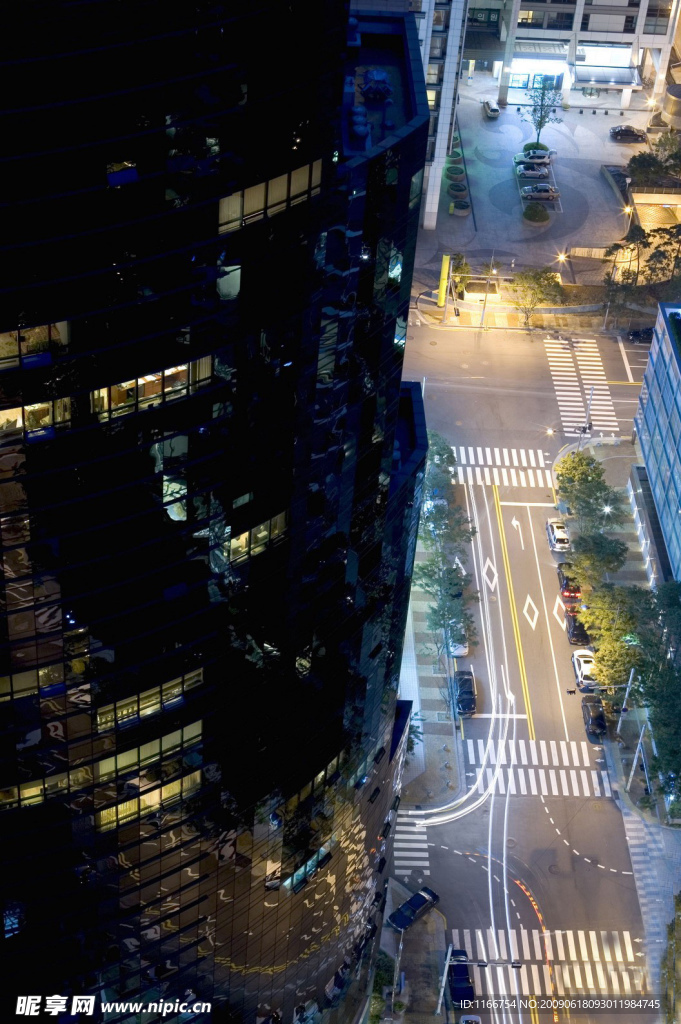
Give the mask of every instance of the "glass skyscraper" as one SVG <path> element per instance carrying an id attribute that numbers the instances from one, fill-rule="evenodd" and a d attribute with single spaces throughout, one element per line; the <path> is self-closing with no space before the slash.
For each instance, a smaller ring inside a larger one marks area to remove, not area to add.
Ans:
<path id="1" fill-rule="evenodd" d="M 413 15 L 356 14 L 338 0 L 257 3 L 27 0 L 5 11 L 0 197 L 3 225 L 0 288 L 0 540 L 4 568 L 0 694 L 0 897 L 4 926 L 2 996 L 94 994 L 99 1020 L 102 1000 L 182 1000 L 186 993 L 213 1003 L 212 1021 L 352 1022 L 361 1009 L 383 910 L 385 879 L 410 718 L 396 694 L 426 447 L 420 390 L 400 383 L 429 114 Z M 137 1020 L 122 1010 L 106 1020 Z"/>
<path id="2" fill-rule="evenodd" d="M 651 491 L 674 580 L 681 580 L 681 314 L 681 306 L 670 303 L 660 304 L 635 421 Z"/>

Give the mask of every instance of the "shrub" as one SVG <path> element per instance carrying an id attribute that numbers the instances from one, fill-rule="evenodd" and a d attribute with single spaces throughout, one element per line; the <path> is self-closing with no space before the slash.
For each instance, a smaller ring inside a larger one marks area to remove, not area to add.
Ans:
<path id="1" fill-rule="evenodd" d="M 534 141 L 524 144 L 523 148 L 523 152 L 527 153 L 528 151 L 533 150 L 537 150 L 548 151 L 549 147 L 542 143 Z"/>
<path id="2" fill-rule="evenodd" d="M 543 206 L 538 203 L 528 203 L 525 208 L 523 214 L 524 219 L 533 223 L 547 223 L 550 219 L 549 211 Z"/>

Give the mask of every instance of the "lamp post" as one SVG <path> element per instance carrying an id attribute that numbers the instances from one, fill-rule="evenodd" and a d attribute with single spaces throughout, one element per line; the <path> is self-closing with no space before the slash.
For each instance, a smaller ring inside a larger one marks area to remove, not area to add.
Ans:
<path id="1" fill-rule="evenodd" d="M 635 669 L 632 667 L 626 689 L 618 723 L 616 731 L 616 734 L 619 735 L 623 719 L 623 715 L 628 711 L 627 705 L 627 701 L 634 677 Z"/>
<path id="2" fill-rule="evenodd" d="M 578 448 L 578 452 L 581 451 L 582 443 L 591 425 L 589 417 L 595 387 L 591 386 L 590 393 L 586 413 L 584 425 L 580 429 L 580 434 Z"/>
<path id="3" fill-rule="evenodd" d="M 492 276 L 497 274 L 497 270 L 494 266 L 494 254 L 495 250 L 493 250 L 492 257 L 490 261 L 486 281 L 485 293 L 480 324 L 480 328 L 484 329 L 485 315 L 490 283 Z"/>

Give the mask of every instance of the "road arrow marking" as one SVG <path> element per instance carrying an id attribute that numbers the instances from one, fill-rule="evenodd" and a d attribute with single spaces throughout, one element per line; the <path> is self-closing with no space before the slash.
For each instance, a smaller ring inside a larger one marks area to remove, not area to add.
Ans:
<path id="1" fill-rule="evenodd" d="M 524 543 L 522 535 L 521 525 L 514 515 L 512 520 L 512 524 L 513 528 L 518 530 L 521 545 L 521 549 L 524 550 Z"/>

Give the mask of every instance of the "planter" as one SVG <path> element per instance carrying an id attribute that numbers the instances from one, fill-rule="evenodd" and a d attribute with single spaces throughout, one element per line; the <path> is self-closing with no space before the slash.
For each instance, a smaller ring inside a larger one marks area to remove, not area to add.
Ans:
<path id="1" fill-rule="evenodd" d="M 454 205 L 454 210 L 453 212 L 455 216 L 459 216 L 461 217 L 469 215 L 471 211 L 471 206 L 470 202 L 466 201 L 455 201 L 453 205 Z"/>
<path id="2" fill-rule="evenodd" d="M 456 200 L 466 200 L 469 195 L 468 189 L 465 184 L 457 183 L 453 183 L 448 186 L 448 193 Z"/>
<path id="3" fill-rule="evenodd" d="M 457 165 L 462 164 L 463 160 L 463 153 L 459 150 L 453 150 L 449 156 L 450 165 L 452 164 Z"/>
<path id="4" fill-rule="evenodd" d="M 453 148 L 455 149 L 459 147 L 460 143 L 460 135 L 456 132 L 452 137 L 451 143 Z"/>
<path id="5" fill-rule="evenodd" d="M 523 222 L 534 227 L 542 227 L 550 223 L 550 216 L 549 211 L 538 203 L 534 202 L 527 205 L 523 212 Z"/>
<path id="6" fill-rule="evenodd" d="M 454 165 L 451 167 L 446 169 L 445 173 L 448 180 L 454 182 L 461 182 L 466 176 L 462 165 Z"/>

